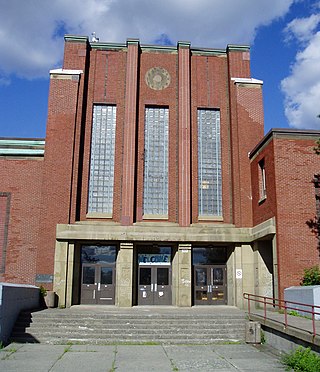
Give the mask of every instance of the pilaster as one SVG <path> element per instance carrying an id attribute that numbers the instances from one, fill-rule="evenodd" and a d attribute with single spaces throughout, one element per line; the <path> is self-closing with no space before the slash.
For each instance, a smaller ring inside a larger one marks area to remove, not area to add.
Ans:
<path id="1" fill-rule="evenodd" d="M 122 196 L 122 202 L 121 221 L 122 225 L 132 225 L 134 212 L 134 196 L 135 174 L 135 165 L 136 161 L 135 157 L 136 139 L 136 128 L 137 106 L 137 90 L 138 74 L 139 40 L 127 40 L 127 56 L 126 79 L 125 108 L 124 137 L 123 151 Z"/>
<path id="2" fill-rule="evenodd" d="M 118 253 L 117 259 L 116 274 L 116 305 L 120 307 L 131 307 L 133 304 L 133 267 L 133 243 L 120 243 L 120 249 Z"/>
<path id="3" fill-rule="evenodd" d="M 191 217 L 191 137 L 191 112 L 190 114 L 191 96 L 190 91 L 191 87 L 190 64 L 190 43 L 182 42 L 178 42 L 178 59 L 179 73 L 178 78 L 179 84 L 178 88 L 179 118 L 179 167 L 178 171 L 179 187 L 179 194 L 178 198 L 179 202 L 179 225 L 186 227 L 190 225 Z"/>
<path id="4" fill-rule="evenodd" d="M 62 307 L 66 307 L 67 281 L 67 275 L 68 267 L 67 269 L 68 261 L 68 242 L 62 242 L 56 241 L 55 255 L 54 266 L 54 278 L 53 289 L 56 293 L 58 297 L 58 305 Z"/>
<path id="5" fill-rule="evenodd" d="M 181 307 L 190 307 L 192 304 L 192 244 L 178 244 L 178 277 L 177 300 L 177 305 Z"/>

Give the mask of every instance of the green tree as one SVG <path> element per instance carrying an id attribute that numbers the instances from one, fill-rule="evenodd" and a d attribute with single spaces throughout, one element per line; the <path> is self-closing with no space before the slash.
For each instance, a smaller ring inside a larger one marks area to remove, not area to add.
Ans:
<path id="1" fill-rule="evenodd" d="M 311 230 L 312 233 L 316 236 L 318 243 L 317 242 L 317 247 L 319 251 L 319 256 L 320 254 L 320 173 L 314 175 L 314 177 L 312 181 L 314 185 L 315 189 L 316 207 L 316 213 L 315 217 L 307 221 L 306 222 L 306 223 Z M 320 155 L 320 138 L 316 141 L 314 149 L 313 147 L 313 149 L 316 155 Z M 318 115 L 318 118 L 320 118 L 320 115 Z"/>

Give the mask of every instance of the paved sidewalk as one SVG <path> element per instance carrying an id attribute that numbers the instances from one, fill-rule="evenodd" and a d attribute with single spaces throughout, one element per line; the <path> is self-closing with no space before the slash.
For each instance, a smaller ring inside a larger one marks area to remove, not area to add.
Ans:
<path id="1" fill-rule="evenodd" d="M 200 371 L 206 372 L 211 371 L 242 371 L 267 372 L 285 370 L 279 361 L 278 357 L 263 347 L 259 348 L 250 345 L 242 344 L 218 345 L 111 345 L 104 346 L 98 345 L 60 345 L 38 344 L 16 344 L 12 343 L 0 351 L 0 371 L 33 372 L 66 372 L 71 371 L 83 372 L 92 371 L 97 372 L 101 371 L 106 372 L 138 372 Z"/>

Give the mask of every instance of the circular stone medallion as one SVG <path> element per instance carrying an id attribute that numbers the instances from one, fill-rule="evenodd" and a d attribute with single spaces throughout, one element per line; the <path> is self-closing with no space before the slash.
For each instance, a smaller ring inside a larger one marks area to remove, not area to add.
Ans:
<path id="1" fill-rule="evenodd" d="M 157 90 L 161 90 L 166 88 L 169 86 L 171 79 L 170 75 L 167 70 L 161 67 L 155 67 L 148 70 L 145 76 L 145 80 L 147 85 L 152 89 Z"/>

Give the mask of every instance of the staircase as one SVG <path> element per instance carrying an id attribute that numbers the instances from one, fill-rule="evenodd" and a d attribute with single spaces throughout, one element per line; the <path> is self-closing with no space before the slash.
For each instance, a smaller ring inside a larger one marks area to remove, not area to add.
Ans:
<path id="1" fill-rule="evenodd" d="M 47 309 L 40 311 L 22 312 L 17 320 L 11 336 L 11 342 L 26 343 L 73 344 L 98 344 L 135 343 L 142 344 L 146 343 L 175 344 L 204 344 L 243 341 L 245 332 L 245 313 L 233 307 L 224 306 L 214 307 L 205 307 L 181 308 L 169 307 L 161 308 L 141 307 L 126 309 L 102 306 L 74 306 L 69 309 Z"/>

